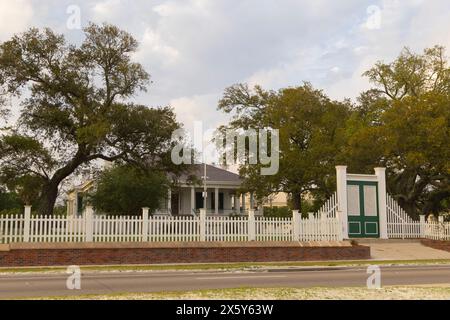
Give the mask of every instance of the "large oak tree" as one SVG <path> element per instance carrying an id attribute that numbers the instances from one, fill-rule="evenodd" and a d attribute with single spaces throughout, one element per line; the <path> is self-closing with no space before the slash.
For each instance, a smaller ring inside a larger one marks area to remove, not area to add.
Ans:
<path id="1" fill-rule="evenodd" d="M 0 44 L 0 101 L 7 101 L 9 96 L 15 96 L 20 102 L 20 115 L 16 125 L 0 137 L 0 174 L 2 181 L 12 188 L 22 188 L 26 181 L 38 182 L 39 211 L 44 214 L 51 214 L 62 182 L 77 170 L 99 159 L 126 162 L 141 166 L 150 166 L 153 170 L 172 171 L 170 158 L 171 132 L 179 126 L 170 107 L 153 109 L 128 102 L 133 95 L 146 88 L 149 82 L 149 75 L 140 64 L 132 61 L 131 57 L 138 47 L 136 40 L 129 34 L 112 25 L 100 25 L 90 24 L 84 31 L 85 38 L 79 46 L 67 43 L 64 36 L 56 34 L 50 29 L 39 30 L 34 28 Z"/>

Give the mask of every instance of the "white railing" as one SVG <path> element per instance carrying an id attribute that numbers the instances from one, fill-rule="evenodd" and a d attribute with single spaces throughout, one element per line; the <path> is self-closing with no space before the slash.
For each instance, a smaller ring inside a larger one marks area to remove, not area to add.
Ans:
<path id="1" fill-rule="evenodd" d="M 144 210 L 142 216 L 116 216 L 94 215 L 92 209 L 88 209 L 83 217 L 33 216 L 26 210 L 24 215 L 0 216 L 0 244 L 19 242 L 141 242 L 146 241 L 155 242 L 227 241 L 329 241 L 342 240 L 340 222 L 337 218 L 312 217 L 302 220 L 297 212 L 295 218 L 255 217 L 254 215 L 233 217 L 204 216 L 157 216 L 149 217 L 148 210 Z"/>
<path id="2" fill-rule="evenodd" d="M 337 214 L 338 206 L 338 202 L 337 193 L 334 193 L 322 206 L 317 212 L 317 216 L 322 216 L 324 215 L 329 218 L 336 218 Z"/>
<path id="3" fill-rule="evenodd" d="M 421 226 L 420 221 L 415 220 L 411 218 L 389 194 L 387 194 L 386 199 L 387 203 L 386 207 L 387 219 L 387 230 L 389 238 L 421 238 Z"/>
<path id="4" fill-rule="evenodd" d="M 424 236 L 429 239 L 436 240 L 450 240 L 450 222 L 434 221 L 430 221 L 425 224 L 424 229 Z"/>

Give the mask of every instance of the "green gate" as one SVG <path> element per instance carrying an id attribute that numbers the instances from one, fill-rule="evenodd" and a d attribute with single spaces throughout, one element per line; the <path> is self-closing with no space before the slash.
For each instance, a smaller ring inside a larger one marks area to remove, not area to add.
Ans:
<path id="1" fill-rule="evenodd" d="M 347 181 L 347 202 L 349 238 L 379 238 L 379 219 L 378 196 L 378 186 L 377 182 L 357 181 Z"/>

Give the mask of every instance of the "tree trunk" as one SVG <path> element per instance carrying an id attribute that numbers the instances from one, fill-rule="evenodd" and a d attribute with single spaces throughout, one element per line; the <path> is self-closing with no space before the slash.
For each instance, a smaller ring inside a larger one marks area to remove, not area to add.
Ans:
<path id="1" fill-rule="evenodd" d="M 295 210 L 299 210 L 301 213 L 301 194 L 298 192 L 292 192 L 293 208 Z"/>
<path id="2" fill-rule="evenodd" d="M 58 190 L 59 182 L 54 182 L 56 181 L 51 180 L 43 187 L 41 196 L 39 200 L 38 208 L 38 212 L 41 214 L 46 215 L 52 215 L 53 213 L 54 206 L 58 195 Z"/>

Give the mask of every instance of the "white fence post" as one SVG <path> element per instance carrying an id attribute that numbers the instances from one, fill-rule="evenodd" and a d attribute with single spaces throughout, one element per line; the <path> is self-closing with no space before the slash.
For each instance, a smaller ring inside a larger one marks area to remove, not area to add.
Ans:
<path id="1" fill-rule="evenodd" d="M 445 216 L 440 215 L 439 217 L 438 215 L 438 223 L 439 221 L 438 228 L 438 239 L 442 241 L 445 235 L 444 217 Z"/>
<path id="2" fill-rule="evenodd" d="M 24 242 L 29 242 L 30 238 L 30 233 L 31 215 L 31 205 L 25 205 L 24 216 L 24 235 L 23 233 L 24 238 Z"/>
<path id="3" fill-rule="evenodd" d="M 309 212 L 308 214 L 308 218 L 310 219 L 314 219 L 314 213 L 313 212 Z"/>
<path id="4" fill-rule="evenodd" d="M 88 242 L 93 242 L 93 207 L 91 206 L 86 206 L 85 215 L 85 241 Z"/>
<path id="5" fill-rule="evenodd" d="M 425 230 L 426 226 L 425 215 L 421 215 L 419 216 L 420 220 L 419 228 L 420 232 L 420 236 L 421 238 L 425 238 Z"/>
<path id="6" fill-rule="evenodd" d="M 147 207 L 143 207 L 142 210 L 142 241 L 147 242 L 149 237 L 148 231 L 149 223 L 149 208 Z"/>
<path id="7" fill-rule="evenodd" d="M 254 209 L 250 209 L 248 212 L 248 241 L 255 241 L 256 239 L 255 217 L 255 213 Z"/>
<path id="8" fill-rule="evenodd" d="M 300 231 L 301 215 L 299 211 L 300 210 L 293 210 L 292 223 L 293 237 L 293 241 L 300 241 Z"/>
<path id="9" fill-rule="evenodd" d="M 202 208 L 203 209 L 200 209 L 200 230 L 200 241 L 206 241 L 206 209 Z"/>

